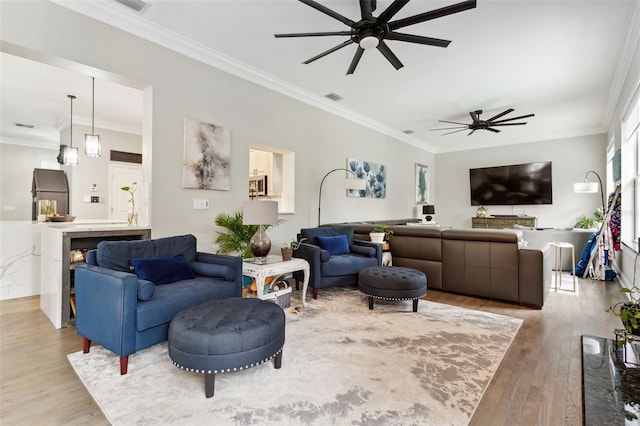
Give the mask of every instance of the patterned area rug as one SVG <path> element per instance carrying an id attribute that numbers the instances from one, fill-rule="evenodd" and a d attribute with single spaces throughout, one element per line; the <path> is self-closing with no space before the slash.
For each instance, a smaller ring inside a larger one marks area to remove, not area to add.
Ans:
<path id="1" fill-rule="evenodd" d="M 522 322 L 518 319 L 420 300 L 418 313 L 412 313 L 411 302 L 376 302 L 373 312 L 369 310 L 366 297 L 356 289 L 339 288 L 321 291 L 319 300 L 310 300 L 308 306 L 296 314 L 287 309 L 286 339 L 282 368 L 275 370 L 272 361 L 244 371 L 216 375 L 215 397 L 205 399 L 203 375 L 183 371 L 173 366 L 168 356 L 166 342 L 130 356 L 128 374 L 120 377 L 118 357 L 100 346 L 92 347 L 90 354 L 75 353 L 68 355 L 71 364 L 108 419 L 115 425 L 151 424 L 284 425 L 463 425 L 468 423 L 487 386 Z M 292 307 L 301 304 L 293 291 Z"/>

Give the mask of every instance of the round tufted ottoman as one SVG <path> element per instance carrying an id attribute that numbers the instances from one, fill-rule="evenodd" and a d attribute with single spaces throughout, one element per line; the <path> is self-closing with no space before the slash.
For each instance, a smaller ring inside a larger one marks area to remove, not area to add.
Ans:
<path id="1" fill-rule="evenodd" d="M 413 312 L 417 312 L 418 304 L 418 300 L 427 293 L 427 280 L 425 274 L 420 271 L 411 268 L 399 267 L 371 266 L 360 271 L 358 279 L 358 286 L 361 291 L 368 295 L 369 305 L 369 309 L 373 309 L 373 298 L 387 300 L 413 300 Z"/>
<path id="2" fill-rule="evenodd" d="M 283 346 L 285 339 L 285 313 L 276 303 L 258 299 L 227 298 L 219 300 L 212 300 L 186 309 L 176 314 L 170 324 L 168 334 L 169 355 L 174 365 L 186 370 L 205 374 L 205 393 L 207 398 L 214 396 L 215 374 L 240 370 L 255 366 L 274 358 L 275 369 L 281 368 Z"/>

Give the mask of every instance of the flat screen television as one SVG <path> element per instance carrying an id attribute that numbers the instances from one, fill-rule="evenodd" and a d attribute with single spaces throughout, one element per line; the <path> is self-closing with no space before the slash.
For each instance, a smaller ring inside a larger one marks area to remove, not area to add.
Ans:
<path id="1" fill-rule="evenodd" d="M 519 205 L 552 204 L 552 161 L 512 165 L 469 169 L 472 205 Z"/>

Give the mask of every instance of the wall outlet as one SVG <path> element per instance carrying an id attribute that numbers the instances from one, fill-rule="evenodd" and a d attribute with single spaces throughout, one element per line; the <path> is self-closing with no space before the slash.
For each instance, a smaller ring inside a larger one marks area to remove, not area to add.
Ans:
<path id="1" fill-rule="evenodd" d="M 196 209 L 208 209 L 209 207 L 209 200 L 207 199 L 194 199 L 193 202 L 193 208 Z"/>

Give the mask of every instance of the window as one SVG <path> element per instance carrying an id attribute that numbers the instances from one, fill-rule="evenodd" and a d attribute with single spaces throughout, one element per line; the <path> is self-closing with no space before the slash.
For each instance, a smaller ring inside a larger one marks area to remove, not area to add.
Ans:
<path id="1" fill-rule="evenodd" d="M 632 246 L 636 245 L 640 234 L 640 115 L 640 92 L 637 92 L 622 122 L 621 161 L 621 184 L 623 205 L 622 214 L 622 240 Z"/>

